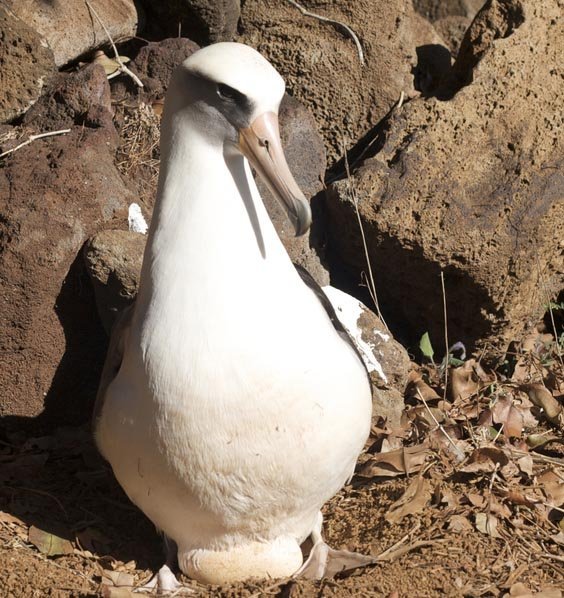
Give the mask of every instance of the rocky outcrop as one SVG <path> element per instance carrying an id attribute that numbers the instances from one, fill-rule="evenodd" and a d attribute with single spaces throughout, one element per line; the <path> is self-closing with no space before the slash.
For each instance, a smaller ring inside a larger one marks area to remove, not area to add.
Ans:
<path id="1" fill-rule="evenodd" d="M 404 406 L 404 392 L 406 388 L 411 363 L 407 352 L 392 336 L 380 319 L 362 303 L 350 295 L 328 285 L 323 290 L 333 306 L 337 316 L 353 341 L 365 364 L 372 386 L 373 421 L 383 418 L 393 427 L 399 425 Z"/>
<path id="2" fill-rule="evenodd" d="M 19 19 L 0 5 L 0 123 L 9 122 L 22 114 L 37 101 L 44 87 L 56 71 L 52 53 L 38 34 L 23 21 Z"/>
<path id="3" fill-rule="evenodd" d="M 562 12 L 557 0 L 538 3 L 531 0 L 490 0 L 475 20 L 466 37 L 455 70 L 455 86 L 471 82 L 447 101 L 417 99 L 395 112 L 385 124 L 385 140 L 380 152 L 358 169 L 350 181 L 343 180 L 332 187 L 330 198 L 330 235 L 333 255 L 358 278 L 365 265 L 352 197 L 354 189 L 367 238 L 381 306 L 393 331 L 410 332 L 412 342 L 428 330 L 435 345 L 441 347 L 444 330 L 440 271 L 445 277 L 449 339 L 471 345 L 509 338 L 529 320 L 542 315 L 548 299 L 563 288 L 564 189 L 563 162 L 564 153 L 562 80 L 556 67 L 564 40 L 562 29 L 557 24 Z"/>
<path id="4" fill-rule="evenodd" d="M 47 91 L 24 116 L 22 120 L 23 124 L 38 131 L 51 131 L 77 125 L 93 128 L 105 127 L 109 135 L 116 135 L 112 122 L 112 100 L 106 74 L 101 65 L 91 64 L 74 73 L 58 73 L 53 78 Z"/>
<path id="5" fill-rule="evenodd" d="M 416 11 L 423 16 L 433 22 L 452 16 L 461 16 L 472 19 L 481 8 L 486 0 L 413 0 L 413 4 Z"/>
<path id="6" fill-rule="evenodd" d="M 109 43 L 109 38 L 96 15 L 97 14 L 114 41 L 124 41 L 136 35 L 139 19 L 138 13 L 133 0 L 97 0 L 90 3 L 95 12 L 82 0 L 73 0 L 41 2 L 34 0 L 4 0 L 4 3 L 12 13 L 27 24 L 46 40 L 53 53 L 56 65 L 59 67 L 75 60 L 80 56 Z"/>
<path id="7" fill-rule="evenodd" d="M 325 139 L 330 164 L 343 155 L 343 147 L 348 147 L 383 118 L 403 92 L 408 95 L 415 93 L 412 70 L 418 65 L 420 69 L 433 70 L 433 65 L 420 64 L 417 48 L 443 43 L 430 24 L 413 11 L 411 0 L 356 0 L 349 2 L 333 2 L 311 7 L 312 11 L 345 23 L 355 31 L 361 41 L 366 65 L 361 64 L 356 47 L 350 37 L 334 26 L 304 15 L 288 3 L 275 0 L 248 0 L 243 4 L 239 40 L 254 47 L 264 54 L 284 76 L 291 95 L 302 101 L 311 110 Z M 434 59 L 433 53 L 422 53 L 424 57 Z"/>
<path id="8" fill-rule="evenodd" d="M 241 0 L 163 0 L 156 2 L 149 0 L 140 0 L 147 13 L 147 28 L 152 35 L 160 37 L 185 36 L 202 45 L 223 41 L 232 41 L 236 34 L 241 7 Z"/>
<path id="9" fill-rule="evenodd" d="M 151 42 L 141 48 L 137 55 L 129 66 L 133 72 L 137 74 L 144 85 L 143 89 L 138 88 L 130 78 L 122 77 L 111 81 L 112 95 L 117 101 L 126 100 L 130 103 L 136 98 L 140 98 L 146 101 L 156 98 L 163 98 L 174 69 L 199 48 L 196 43 L 186 38 L 177 37 L 165 39 L 159 42 Z"/>
<path id="10" fill-rule="evenodd" d="M 78 126 L 68 114 L 77 115 L 79 102 L 62 110 L 56 90 L 42 100 L 59 114 L 49 122 L 70 124 L 71 133 L 37 140 L 0 160 L 0 285 L 3 290 L 3 306 L 0 312 L 0 384 L 3 390 L 0 400 L 0 415 L 4 424 L 37 417 L 34 424 L 43 426 L 88 420 L 104 355 L 106 338 L 95 313 L 94 296 L 79 253 L 86 239 L 99 229 L 127 221 L 127 204 L 133 200 L 114 165 L 113 159 L 117 141 L 115 129 L 107 124 L 109 115 L 103 116 L 109 98 L 106 79 L 100 78 L 107 89 L 93 93 L 86 114 L 97 114 L 97 122 L 93 123 L 87 118 Z M 53 117 L 47 112 L 41 112 L 41 120 Z M 82 79 L 84 75 L 80 73 L 66 77 Z M 66 90 L 72 89 L 71 81 L 67 81 Z M 91 72 L 91 83 L 97 75 Z M 31 118 L 28 127 L 36 124 Z"/>
<path id="11" fill-rule="evenodd" d="M 105 230 L 93 236 L 85 245 L 83 254 L 87 270 L 90 276 L 94 288 L 99 316 L 108 335 L 117 316 L 126 306 L 133 302 L 137 294 L 139 282 L 146 237 L 140 233 L 123 230 Z"/>

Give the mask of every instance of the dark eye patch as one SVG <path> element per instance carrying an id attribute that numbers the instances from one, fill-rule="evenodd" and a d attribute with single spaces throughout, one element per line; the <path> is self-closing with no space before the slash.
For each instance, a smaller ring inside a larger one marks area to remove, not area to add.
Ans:
<path id="1" fill-rule="evenodd" d="M 247 100 L 246 96 L 240 92 L 233 88 L 227 85 L 218 82 L 217 87 L 217 94 L 221 99 L 229 101 L 240 104 L 244 104 Z"/>

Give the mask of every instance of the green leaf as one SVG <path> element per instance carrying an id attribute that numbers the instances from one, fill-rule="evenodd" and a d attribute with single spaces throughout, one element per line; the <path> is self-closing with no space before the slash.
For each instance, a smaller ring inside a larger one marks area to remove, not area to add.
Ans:
<path id="1" fill-rule="evenodd" d="M 429 333 L 425 332 L 421 338 L 419 343 L 419 347 L 424 357 L 425 357 L 433 361 L 434 351 L 430 340 Z"/>

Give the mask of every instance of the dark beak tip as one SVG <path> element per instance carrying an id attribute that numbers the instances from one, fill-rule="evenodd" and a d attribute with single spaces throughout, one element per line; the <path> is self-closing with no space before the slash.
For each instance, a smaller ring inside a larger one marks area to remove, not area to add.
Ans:
<path id="1" fill-rule="evenodd" d="M 312 220 L 312 215 L 310 206 L 308 202 L 304 200 L 304 201 L 299 203 L 299 210 L 294 222 L 295 230 L 295 236 L 297 237 L 305 235 L 309 230 L 311 226 Z"/>

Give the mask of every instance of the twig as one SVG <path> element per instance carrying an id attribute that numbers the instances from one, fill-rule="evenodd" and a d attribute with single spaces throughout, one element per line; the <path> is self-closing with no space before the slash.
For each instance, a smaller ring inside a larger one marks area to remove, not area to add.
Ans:
<path id="1" fill-rule="evenodd" d="M 537 265 L 539 278 L 543 292 L 545 300 L 547 303 L 548 309 L 555 338 L 556 351 L 561 365 L 564 367 L 564 363 L 560 347 L 558 335 L 551 303 L 550 297 L 548 293 L 546 285 L 543 274 L 542 274 L 540 262 L 538 254 L 538 246 L 536 246 L 536 250 L 535 254 Z"/>
<path id="2" fill-rule="evenodd" d="M 362 46 L 358 37 L 352 29 L 347 25 L 341 22 L 309 11 L 294 0 L 288 0 L 286 1 L 295 7 L 305 16 L 317 19 L 321 21 L 336 25 L 344 29 L 354 42 L 357 48 L 359 59 L 362 65 L 365 66 L 365 61 Z"/>
<path id="3" fill-rule="evenodd" d="M 115 59 L 119 66 L 119 71 L 123 72 L 131 77 L 138 87 L 143 88 L 143 84 L 139 78 L 123 63 L 119 55 L 117 48 L 111 35 L 109 31 L 99 15 L 92 5 L 88 0 L 84 0 L 85 3 L 96 18 L 104 30 L 110 42 L 115 55 Z"/>
<path id="4" fill-rule="evenodd" d="M 438 421 L 429 407 L 419 388 L 417 388 L 417 393 L 434 422 L 444 435 L 455 450 L 455 454 L 462 457 L 462 453 L 460 449 L 454 442 L 444 428 Z"/>
<path id="5" fill-rule="evenodd" d="M 414 534 L 420 529 L 421 525 L 418 521 L 412 530 L 410 531 L 398 541 L 391 546 L 376 557 L 376 560 L 386 560 L 386 557 L 395 551 L 402 545 Z"/>
<path id="6" fill-rule="evenodd" d="M 362 239 L 363 247 L 368 269 L 369 276 L 369 280 L 367 280 L 367 286 L 371 297 L 374 303 L 376 310 L 378 316 L 384 325 L 387 331 L 389 332 L 389 328 L 384 319 L 379 306 L 373 274 L 364 230 L 358 207 L 358 201 L 353 183 L 352 182 L 346 149 L 343 139 L 343 145 L 342 149 L 344 158 L 347 180 L 353 201 Z"/>
<path id="7" fill-rule="evenodd" d="M 34 141 L 39 139 L 57 135 L 65 134 L 69 133 L 72 129 L 65 129 L 61 130 L 31 135 L 26 141 L 21 143 L 15 147 L 4 152 L 0 154 L 0 159 L 28 145 Z"/>
<path id="8" fill-rule="evenodd" d="M 441 270 L 440 274 L 443 303 L 444 332 L 445 348 L 446 352 L 445 359 L 444 386 L 443 396 L 443 400 L 446 402 L 447 389 L 448 383 L 449 350 L 448 333 L 447 310 L 446 292 L 445 287 L 444 276 L 444 272 Z"/>
<path id="9" fill-rule="evenodd" d="M 506 448 L 510 453 L 515 454 L 521 456 L 529 456 L 534 460 L 532 461 L 554 464 L 564 468 L 564 460 L 562 459 L 550 457 L 537 453 L 533 452 L 529 452 L 520 450 L 508 445 Z"/>

